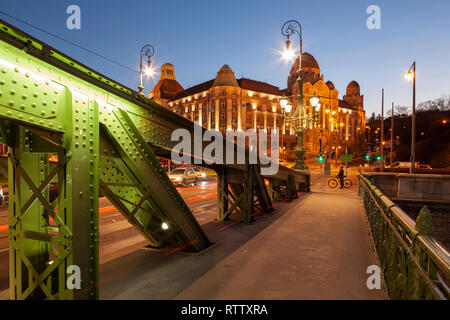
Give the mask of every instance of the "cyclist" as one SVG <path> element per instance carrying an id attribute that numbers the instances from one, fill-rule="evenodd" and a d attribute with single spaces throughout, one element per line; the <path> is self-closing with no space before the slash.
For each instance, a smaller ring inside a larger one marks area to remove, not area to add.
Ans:
<path id="1" fill-rule="evenodd" d="M 342 189 L 344 185 L 344 170 L 342 165 L 341 164 L 339 172 L 337 176 L 337 177 L 339 180 L 340 184 L 340 188 Z"/>

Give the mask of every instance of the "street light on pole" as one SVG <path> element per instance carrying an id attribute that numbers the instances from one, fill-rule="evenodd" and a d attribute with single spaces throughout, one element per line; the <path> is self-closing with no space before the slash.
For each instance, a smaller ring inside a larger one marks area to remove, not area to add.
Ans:
<path id="1" fill-rule="evenodd" d="M 284 159 L 284 137 L 285 119 L 285 115 L 286 109 L 285 111 L 288 101 L 286 97 L 284 97 L 280 99 L 280 104 L 282 111 L 282 119 L 281 138 L 281 147 L 283 159 Z"/>
<path id="2" fill-rule="evenodd" d="M 299 37 L 300 42 L 299 53 L 299 63 L 297 83 L 298 85 L 298 96 L 297 109 L 298 123 L 296 132 L 297 136 L 297 145 L 295 149 L 296 159 L 295 164 L 293 168 L 297 170 L 309 170 L 305 164 L 304 159 L 305 149 L 303 145 L 303 135 L 304 131 L 303 116 L 304 111 L 303 100 L 302 58 L 302 29 L 301 25 L 298 21 L 294 20 L 289 20 L 283 24 L 281 32 L 283 36 L 287 37 L 286 45 L 286 49 L 284 55 L 285 58 L 291 58 L 293 55 L 290 45 L 291 44 L 290 39 L 291 35 L 297 33 Z"/>
<path id="3" fill-rule="evenodd" d="M 416 116 L 415 112 L 416 96 L 416 62 L 414 61 L 412 65 L 411 65 L 407 74 L 406 75 L 407 79 L 413 81 L 413 91 L 412 112 L 412 123 L 411 136 L 412 134 L 411 141 L 411 163 L 410 174 L 416 173 L 415 172 L 415 144 L 416 136 L 415 138 L 416 126 Z"/>
<path id="4" fill-rule="evenodd" d="M 384 168 L 384 87 L 382 90 L 382 99 L 381 118 L 381 124 L 380 143 L 380 147 L 379 145 L 381 158 L 380 165 L 380 172 L 382 172 Z"/>
<path id="5" fill-rule="evenodd" d="M 392 102 L 391 115 L 391 128 L 390 145 L 390 165 L 392 168 L 393 160 L 393 144 L 394 126 L 394 102 Z"/>
<path id="6" fill-rule="evenodd" d="M 151 58 L 154 54 L 154 50 L 153 46 L 147 44 L 143 46 L 140 52 L 140 83 L 138 87 L 139 91 L 139 94 L 144 94 L 143 91 L 144 87 L 143 86 L 143 75 L 142 64 L 143 56 L 146 56 L 148 60 L 147 61 L 147 68 L 145 72 L 148 76 L 152 77 L 154 73 L 154 71 L 152 68 L 152 63 Z"/>

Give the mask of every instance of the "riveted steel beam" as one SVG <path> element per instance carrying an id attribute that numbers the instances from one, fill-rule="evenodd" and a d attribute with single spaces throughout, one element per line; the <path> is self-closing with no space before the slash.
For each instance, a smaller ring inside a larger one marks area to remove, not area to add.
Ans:
<path id="1" fill-rule="evenodd" d="M 261 212 L 269 212 L 273 210 L 272 202 L 263 179 L 259 173 L 259 165 L 247 165 L 245 172 L 239 173 L 226 167 L 217 170 L 218 175 L 217 192 L 218 209 L 217 220 L 222 221 L 227 220 L 232 213 L 236 213 L 240 216 L 240 220 L 245 223 L 249 223 L 253 221 L 254 212 L 257 210 Z"/>
<path id="2" fill-rule="evenodd" d="M 152 149 L 168 155 L 177 142 L 170 139 L 175 129 L 184 129 L 194 138 L 196 133 L 204 134 L 205 129 L 159 105 L 150 101 L 128 88 L 96 72 L 23 32 L 0 20 L 0 141 L 10 147 L 8 176 L 10 197 L 10 223 L 11 253 L 10 260 L 12 299 L 42 298 L 55 299 L 98 299 L 98 195 L 99 185 L 111 201 L 153 246 L 161 247 L 170 244 L 192 244 L 184 249 L 197 252 L 211 244 L 187 206 L 160 166 Z M 248 150 L 246 150 L 246 165 L 215 164 L 210 167 L 219 172 L 221 220 L 236 212 L 246 224 L 251 222 L 256 209 L 266 212 L 271 211 L 271 200 L 263 180 L 258 165 L 248 164 Z M 274 177 L 292 190 L 292 175 L 297 186 L 307 180 L 306 174 L 281 167 Z M 80 287 L 69 288 L 68 283 L 73 265 L 80 269 Z M 57 180 L 57 200 L 50 202 L 48 189 L 51 180 Z M 203 155 L 193 155 L 196 146 L 193 138 L 190 158 L 202 160 Z M 49 155 L 56 155 L 58 162 L 52 170 L 49 164 Z M 224 140 L 224 161 L 228 145 L 234 143 Z M 202 152 L 208 142 L 203 140 L 199 148 Z M 168 228 L 161 228 L 164 223 Z"/>
<path id="3" fill-rule="evenodd" d="M 126 112 L 117 107 L 108 112 L 103 112 L 101 116 L 108 116 L 109 120 L 102 119 L 105 124 L 102 128 L 103 154 L 110 155 L 117 154 L 119 158 L 101 156 L 101 187 L 109 199 L 123 211 L 125 216 L 154 247 L 162 247 L 169 244 L 182 245 L 189 242 L 193 243 L 185 250 L 196 251 L 203 250 L 211 244 L 190 211 L 162 168 L 152 151 Z M 163 223 L 167 225 L 167 229 L 162 228 Z"/>

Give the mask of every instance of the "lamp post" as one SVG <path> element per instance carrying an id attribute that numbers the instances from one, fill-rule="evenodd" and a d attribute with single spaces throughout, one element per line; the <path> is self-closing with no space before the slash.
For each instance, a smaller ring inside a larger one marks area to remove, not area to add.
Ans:
<path id="1" fill-rule="evenodd" d="M 416 130 L 416 116 L 415 112 L 416 96 L 416 62 L 414 61 L 412 65 L 411 65 L 407 74 L 406 76 L 410 81 L 412 78 L 413 84 L 413 91 L 412 112 L 412 123 L 411 136 L 412 134 L 411 141 L 411 154 L 410 158 L 411 162 L 410 174 L 416 173 L 415 172 L 415 144 L 416 136 L 415 138 Z"/>
<path id="2" fill-rule="evenodd" d="M 384 87 L 382 90 L 382 103 L 381 120 L 381 124 L 380 143 L 380 147 L 379 145 L 380 150 L 381 158 L 379 166 L 380 170 L 380 172 L 385 171 L 383 170 L 384 168 Z"/>
<path id="3" fill-rule="evenodd" d="M 288 101 L 287 98 L 284 97 L 280 99 L 280 104 L 282 111 L 282 119 L 281 138 L 281 147 L 283 159 L 284 159 L 284 136 L 285 118 L 285 110 L 287 106 Z"/>
<path id="4" fill-rule="evenodd" d="M 146 56 L 148 59 L 147 64 L 147 68 L 146 73 L 150 76 L 152 76 L 153 71 L 151 67 L 152 65 L 151 57 L 152 57 L 154 53 L 154 49 L 153 46 L 147 44 L 143 46 L 140 52 L 140 83 L 138 87 L 139 91 L 139 94 L 144 94 L 143 91 L 144 87 L 143 86 L 142 79 L 143 81 L 142 62 L 143 56 Z"/>
<path id="5" fill-rule="evenodd" d="M 325 129 L 328 127 L 329 134 L 328 145 L 328 157 L 325 164 L 324 168 L 324 172 L 327 176 L 328 175 L 330 174 L 331 164 L 331 158 L 332 148 L 331 143 L 333 132 L 332 127 L 331 129 L 333 122 L 333 116 L 335 115 L 335 111 L 331 111 L 331 116 L 329 118 L 329 124 L 326 124 L 327 119 L 323 121 L 326 125 L 321 129 Z M 310 98 L 310 102 L 311 104 L 314 108 L 319 107 L 318 111 L 320 111 L 321 105 L 319 98 L 328 98 L 322 96 L 318 96 L 314 93 L 312 97 Z M 325 115 L 329 113 L 330 113 L 330 109 L 327 109 L 322 112 L 322 116 L 326 119 Z M 331 109 L 331 97 L 328 97 L 329 100 L 330 106 Z"/>
<path id="6" fill-rule="evenodd" d="M 308 170 L 307 166 L 305 165 L 304 160 L 305 149 L 303 145 L 303 134 L 304 130 L 303 117 L 304 110 L 303 101 L 303 90 L 302 67 L 302 30 L 301 25 L 298 21 L 294 20 L 289 20 L 283 24 L 281 32 L 283 36 L 287 37 L 286 46 L 286 53 L 293 53 L 290 49 L 290 36 L 297 32 L 300 41 L 299 54 L 299 65 L 297 82 L 298 86 L 298 99 L 297 106 L 298 120 L 298 124 L 296 132 L 297 136 L 297 145 L 295 149 L 296 159 L 293 169 L 300 170 Z"/>
<path id="7" fill-rule="evenodd" d="M 392 102 L 391 117 L 391 127 L 390 144 L 390 165 L 392 168 L 393 160 L 393 144 L 394 126 L 394 102 Z"/>

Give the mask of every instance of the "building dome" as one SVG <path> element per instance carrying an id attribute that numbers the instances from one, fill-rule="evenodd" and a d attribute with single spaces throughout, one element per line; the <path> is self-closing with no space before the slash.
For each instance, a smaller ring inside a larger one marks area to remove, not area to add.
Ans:
<path id="1" fill-rule="evenodd" d="M 302 53 L 302 68 L 316 68 L 320 70 L 320 68 L 317 61 L 316 60 L 312 55 L 306 52 Z"/>
<path id="2" fill-rule="evenodd" d="M 351 81 L 348 85 L 347 87 L 346 94 L 350 96 L 353 95 L 360 95 L 360 88 L 359 84 L 355 81 Z"/>
<path id="3" fill-rule="evenodd" d="M 330 81 L 327 81 L 326 84 L 330 90 L 336 89 L 335 88 L 334 84 Z"/>
<path id="4" fill-rule="evenodd" d="M 160 80 L 164 79 L 168 79 L 175 80 L 175 74 L 174 65 L 170 63 L 166 63 L 161 66 Z"/>
<path id="5" fill-rule="evenodd" d="M 222 67 L 217 73 L 213 86 L 234 86 L 238 87 L 238 84 L 233 71 L 232 70 L 229 66 L 225 64 Z"/>

